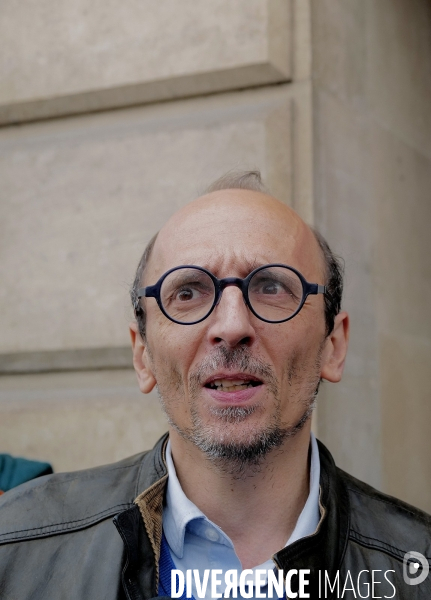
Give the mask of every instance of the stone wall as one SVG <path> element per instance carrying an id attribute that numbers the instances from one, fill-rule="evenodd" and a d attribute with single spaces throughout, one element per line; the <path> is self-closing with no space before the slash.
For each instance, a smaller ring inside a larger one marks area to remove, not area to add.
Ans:
<path id="1" fill-rule="evenodd" d="M 431 4 L 425 0 L 383 0 L 376 2 L 333 0 L 313 0 L 312 5 L 314 158 L 315 214 L 322 231 L 346 260 L 346 307 L 352 315 L 351 343 L 345 378 L 340 385 L 324 385 L 319 412 L 319 435 L 331 448 L 340 466 L 390 493 L 431 511 L 431 405 L 430 400 L 431 320 L 429 310 L 431 287 L 431 248 L 429 232 L 431 221 L 431 27 Z"/>
<path id="2" fill-rule="evenodd" d="M 312 219 L 311 105 L 307 5 L 294 12 L 291 3 L 281 0 L 214 1 L 209 12 L 207 2 L 165 0 L 155 3 L 148 0 L 88 4 L 45 1 L 37 5 L 26 1 L 18 14 L 12 1 L 4 3 L 0 25 L 0 51 L 4 59 L 0 66 L 0 170 L 1 186 L 0 221 L 2 246 L 0 304 L 0 435 L 3 451 L 51 461 L 56 470 L 70 470 L 113 461 L 151 446 L 167 428 L 155 394 L 143 398 L 137 387 L 131 363 L 127 325 L 132 317 L 127 293 L 140 255 L 149 239 L 176 209 L 197 195 L 213 179 L 232 168 L 260 168 L 269 186 L 284 201 L 295 206 L 308 220 Z"/>
<path id="3" fill-rule="evenodd" d="M 378 487 L 431 510 L 428 395 L 431 330 L 427 311 L 430 283 L 428 228 L 431 220 L 429 196 L 431 148 L 430 5 L 424 0 L 248 0 L 207 2 L 203 0 L 98 2 L 24 2 L 18 14 L 14 2 L 5 0 L 0 23 L 0 186 L 0 331 L 0 450 L 51 461 L 56 470 L 70 470 L 113 461 L 152 445 L 166 427 L 156 396 L 143 397 L 135 384 L 127 331 L 130 314 L 128 291 L 136 263 L 147 241 L 172 212 L 194 197 L 214 178 L 232 168 L 260 168 L 272 192 L 320 229 L 346 261 L 346 306 L 352 317 L 351 352 L 342 384 L 323 386 L 315 427 L 342 467 Z"/>

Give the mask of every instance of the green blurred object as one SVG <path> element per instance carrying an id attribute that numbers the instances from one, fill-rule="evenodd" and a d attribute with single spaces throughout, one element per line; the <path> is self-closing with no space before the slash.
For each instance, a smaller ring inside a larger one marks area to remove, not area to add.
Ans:
<path id="1" fill-rule="evenodd" d="M 53 473 L 53 470 L 50 464 L 12 456 L 8 454 L 0 454 L 0 490 L 5 492 L 29 480 L 45 475 Z"/>

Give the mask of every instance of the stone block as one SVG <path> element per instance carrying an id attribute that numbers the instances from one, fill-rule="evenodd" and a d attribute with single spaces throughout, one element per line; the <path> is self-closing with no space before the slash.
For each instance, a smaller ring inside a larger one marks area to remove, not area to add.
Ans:
<path id="1" fill-rule="evenodd" d="M 381 127 L 388 130 L 431 160 L 431 3 L 425 0 L 383 0 L 368 3 L 368 89 L 370 113 Z"/>
<path id="2" fill-rule="evenodd" d="M 334 252 L 345 260 L 345 287 L 343 308 L 349 312 L 351 319 L 351 332 L 349 348 L 343 380 L 335 385 L 324 383 L 320 395 L 318 421 L 319 436 L 328 445 L 340 467 L 375 486 L 381 486 L 381 418 L 378 382 L 379 368 L 378 325 L 376 315 L 373 267 L 373 252 L 375 235 L 374 198 L 370 189 L 370 172 L 369 125 L 360 113 L 331 93 L 321 89 L 315 93 L 315 165 L 316 197 L 315 224 L 327 238 Z"/>
<path id="3" fill-rule="evenodd" d="M 345 373 L 341 384 L 322 386 L 318 417 L 319 436 L 334 452 L 335 459 L 341 467 L 378 488 L 428 510 L 428 485 L 431 461 L 425 447 L 430 435 L 429 403 L 424 390 L 429 390 L 429 349 L 431 338 L 429 306 L 431 271 L 429 236 L 431 217 L 429 198 L 431 165 L 429 159 L 395 134 L 332 93 L 322 89 L 315 92 L 316 221 L 337 253 L 344 257 L 346 268 L 344 307 L 351 315 L 351 338 Z"/>
<path id="4" fill-rule="evenodd" d="M 377 2 L 362 2 L 358 0 L 311 0 L 313 41 L 313 74 L 316 85 L 324 89 L 352 107 L 375 120 L 380 126 L 390 131 L 426 156 L 431 157 L 431 113 L 429 109 L 431 101 L 431 37 L 430 33 L 431 5 L 425 0 L 384 0 Z"/>
<path id="5" fill-rule="evenodd" d="M 381 334 L 389 335 L 393 338 L 397 336 L 413 336 L 431 343 L 431 318 L 430 309 L 431 287 L 431 247 L 430 238 L 431 216 L 431 158 L 424 155 L 385 128 L 374 127 L 370 138 L 374 158 L 372 162 L 371 181 L 375 201 L 375 213 L 378 232 L 375 244 L 375 265 L 376 310 Z"/>
<path id="6" fill-rule="evenodd" d="M 290 4 L 289 0 L 213 0 L 210 5 L 204 0 L 164 0 L 157 2 L 150 0 L 111 2 L 77 0 L 73 2 L 46 0 L 36 3 L 26 0 L 17 12 L 15 2 L 8 0 L 2 4 L 2 18 L 0 24 L 0 54 L 3 58 L 0 67 L 0 123 L 10 123 L 117 107 L 291 80 L 291 27 Z"/>
<path id="7" fill-rule="evenodd" d="M 0 305 L 1 353 L 10 353 L 122 347 L 129 345 L 127 329 L 130 313 L 128 291 L 139 258 L 148 240 L 175 210 L 198 195 L 210 181 L 232 168 L 260 168 L 269 186 L 280 199 L 295 206 L 304 215 L 311 214 L 310 95 L 307 85 L 299 84 L 96 114 L 0 129 L 0 176 L 2 181 L 0 211 L 2 258 L 0 269 Z"/>
<path id="8" fill-rule="evenodd" d="M 340 466 L 382 490 L 429 510 L 429 480 L 431 461 L 426 446 L 430 433 L 429 402 L 424 391 L 429 389 L 429 347 L 431 340 L 429 308 L 431 272 L 429 233 L 430 226 L 431 120 L 430 34 L 431 6 L 426 0 L 384 0 L 378 2 L 355 0 L 311 0 L 314 86 L 313 102 L 315 174 L 315 221 L 334 248 L 346 261 L 345 307 L 351 315 L 351 342 L 343 381 L 335 386 L 326 384 L 322 388 L 318 418 L 319 436 L 328 444 Z"/>
<path id="9" fill-rule="evenodd" d="M 155 393 L 145 396 L 140 393 L 134 371 L 129 370 L 83 372 L 13 376 L 0 377 L 0 435 L 2 452 L 50 462 L 56 472 L 75 470 L 113 462 L 150 448 L 167 429 L 167 423 Z"/>
<path id="10" fill-rule="evenodd" d="M 311 79 L 312 73 L 312 49 L 311 10 L 311 0 L 293 0 L 291 4 L 292 8 L 292 15 L 291 19 L 292 23 L 292 80 L 296 82 Z"/>
<path id="11" fill-rule="evenodd" d="M 431 341 L 408 335 L 398 336 L 382 335 L 380 347 L 380 358 L 382 385 L 382 435 L 384 490 L 388 493 L 402 499 L 431 513 L 431 480 L 430 437 L 431 407 L 429 389 L 429 378 L 423 376 L 428 373 L 431 362 Z"/>
<path id="12" fill-rule="evenodd" d="M 354 0 L 311 0 L 311 15 L 313 38 L 312 42 L 313 56 L 313 76 L 317 87 L 322 88 L 344 102 L 349 103 L 352 107 L 366 109 L 367 79 L 367 8 L 371 3 Z"/>

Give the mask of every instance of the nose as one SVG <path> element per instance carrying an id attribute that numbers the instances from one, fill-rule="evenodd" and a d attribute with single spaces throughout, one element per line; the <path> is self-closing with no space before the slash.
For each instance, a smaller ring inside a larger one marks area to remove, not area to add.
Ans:
<path id="1" fill-rule="evenodd" d="M 216 345 L 224 343 L 228 347 L 233 348 L 240 345 L 244 345 L 251 346 L 256 337 L 256 334 L 253 326 L 251 320 L 252 315 L 245 303 L 242 292 L 239 288 L 234 285 L 228 285 L 224 289 L 220 300 L 210 317 L 210 325 L 208 329 L 208 336 L 211 344 Z"/>

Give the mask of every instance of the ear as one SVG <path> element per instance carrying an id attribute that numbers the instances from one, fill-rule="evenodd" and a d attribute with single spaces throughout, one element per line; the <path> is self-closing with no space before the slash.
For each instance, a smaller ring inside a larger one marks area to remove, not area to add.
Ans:
<path id="1" fill-rule="evenodd" d="M 344 310 L 335 317 L 333 330 L 326 339 L 323 353 L 323 357 L 321 373 L 322 378 L 334 383 L 340 381 L 342 376 L 347 352 L 349 336 L 349 316 Z"/>
<path id="2" fill-rule="evenodd" d="M 138 329 L 138 326 L 136 322 L 131 322 L 129 326 L 133 352 L 133 363 L 137 376 L 140 389 L 142 393 L 147 393 L 151 392 L 157 383 L 151 366 L 151 362 L 149 358 L 147 346 L 145 342 L 143 341 Z"/>

